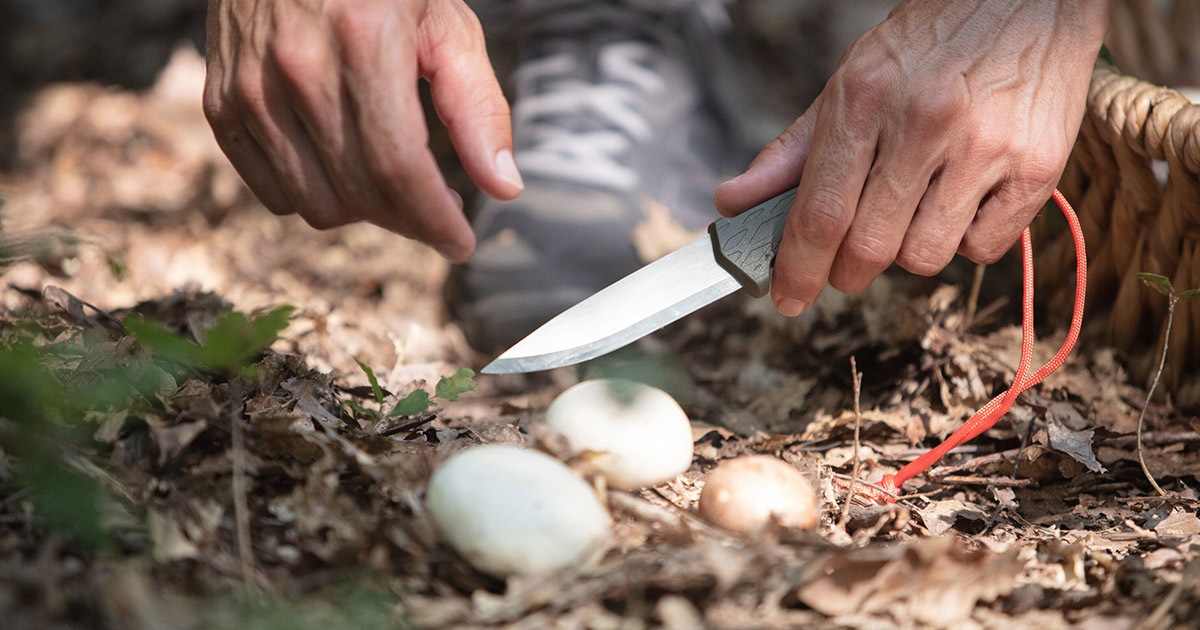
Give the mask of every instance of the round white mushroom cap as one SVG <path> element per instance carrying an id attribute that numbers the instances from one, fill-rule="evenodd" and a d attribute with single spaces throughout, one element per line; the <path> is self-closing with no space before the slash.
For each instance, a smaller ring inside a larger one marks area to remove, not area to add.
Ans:
<path id="1" fill-rule="evenodd" d="M 663 390 L 645 384 L 627 380 L 606 378 L 587 381 L 572 386 L 557 397 L 548 408 L 546 414 L 546 424 L 565 437 L 574 450 L 596 452 L 593 463 L 613 487 L 635 489 L 659 484 L 670 480 L 690 467 L 693 456 L 693 443 L 690 423 L 685 413 L 676 401 Z"/>
<path id="2" fill-rule="evenodd" d="M 426 498 L 427 510 L 444 540 L 476 569 L 497 577 L 543 574 L 584 561 L 604 548 L 609 537 L 611 519 L 590 486 L 559 461 L 543 453 L 508 445 L 484 445 L 468 449 L 451 457 L 436 470 L 430 480 Z"/>

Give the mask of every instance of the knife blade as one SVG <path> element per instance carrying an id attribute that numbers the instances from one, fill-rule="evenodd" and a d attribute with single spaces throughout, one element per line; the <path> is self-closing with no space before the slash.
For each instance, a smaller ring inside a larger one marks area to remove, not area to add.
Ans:
<path id="1" fill-rule="evenodd" d="M 539 371 L 586 361 L 622 347 L 740 289 L 760 298 L 769 291 L 772 265 L 795 194 L 793 189 L 733 217 L 718 219 L 709 226 L 707 235 L 637 270 L 561 313 L 531 333 L 482 369 L 485 375 Z"/>

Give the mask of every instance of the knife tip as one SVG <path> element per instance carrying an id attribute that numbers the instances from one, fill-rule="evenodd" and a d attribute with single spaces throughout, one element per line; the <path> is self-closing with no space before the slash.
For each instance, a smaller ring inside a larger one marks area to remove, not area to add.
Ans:
<path id="1" fill-rule="evenodd" d="M 484 366 L 480 371 L 481 374 L 486 374 L 493 375 L 506 373 L 501 368 L 502 364 L 501 360 L 497 359 Z"/>

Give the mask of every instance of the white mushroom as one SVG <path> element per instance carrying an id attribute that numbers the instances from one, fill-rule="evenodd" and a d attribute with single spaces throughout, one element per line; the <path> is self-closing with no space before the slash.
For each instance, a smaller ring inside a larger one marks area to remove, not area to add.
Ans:
<path id="1" fill-rule="evenodd" d="M 451 457 L 436 470 L 430 480 L 426 500 L 427 510 L 444 540 L 476 569 L 497 577 L 543 574 L 584 561 L 604 548 L 609 536 L 611 520 L 592 488 L 558 460 L 542 453 L 508 445 L 484 445 L 468 449 Z"/>
<path id="2" fill-rule="evenodd" d="M 817 498 L 812 485 L 799 470 L 777 458 L 766 455 L 753 455 L 727 460 L 708 473 L 699 501 L 699 515 L 712 523 L 733 531 L 752 532 L 765 527 L 772 519 L 786 527 L 811 528 L 816 526 L 819 516 Z"/>
<path id="3" fill-rule="evenodd" d="M 691 426 L 684 411 L 670 395 L 655 387 L 623 379 L 597 379 L 580 383 L 566 390 L 553 401 L 546 412 L 547 425 L 564 436 L 574 450 L 595 452 L 593 463 L 612 486 L 627 489 L 637 489 L 669 481 L 690 467 L 693 455 Z"/>

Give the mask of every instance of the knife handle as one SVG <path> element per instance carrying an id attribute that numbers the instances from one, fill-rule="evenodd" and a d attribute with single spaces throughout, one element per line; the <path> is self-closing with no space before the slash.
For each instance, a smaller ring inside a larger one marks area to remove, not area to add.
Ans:
<path id="1" fill-rule="evenodd" d="M 754 297 L 762 297 L 769 292 L 774 259 L 796 191 L 792 189 L 734 217 L 719 219 L 708 226 L 717 263 L 728 272 Z"/>

